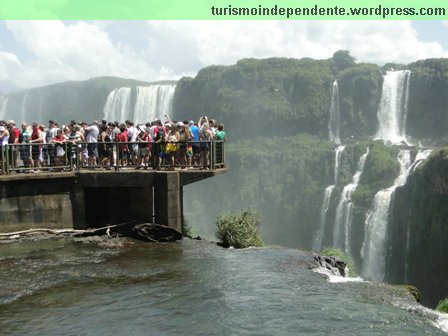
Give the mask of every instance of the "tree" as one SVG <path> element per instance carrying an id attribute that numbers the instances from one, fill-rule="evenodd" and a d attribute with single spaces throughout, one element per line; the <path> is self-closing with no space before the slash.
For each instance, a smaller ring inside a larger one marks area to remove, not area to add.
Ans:
<path id="1" fill-rule="evenodd" d="M 340 51 L 336 51 L 333 55 L 333 61 L 337 71 L 341 71 L 346 69 L 355 65 L 355 58 L 351 56 L 349 51 L 347 50 L 338 50 Z"/>

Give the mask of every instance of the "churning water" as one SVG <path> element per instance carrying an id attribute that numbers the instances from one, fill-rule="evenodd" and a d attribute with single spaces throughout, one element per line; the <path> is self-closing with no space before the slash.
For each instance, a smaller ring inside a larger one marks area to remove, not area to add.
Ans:
<path id="1" fill-rule="evenodd" d="M 243 250 L 225 249 L 204 241 L 185 240 L 181 243 L 153 244 L 139 242 L 110 246 L 92 245 L 65 240 L 55 240 L 3 245 L 0 250 L 0 330 L 2 335 L 402 335 L 442 335 L 443 331 L 433 325 L 440 322 L 438 315 L 415 304 L 398 289 L 389 286 L 365 282 L 330 283 L 325 277 L 308 269 L 313 256 L 297 250 L 282 248 L 252 248 Z"/>

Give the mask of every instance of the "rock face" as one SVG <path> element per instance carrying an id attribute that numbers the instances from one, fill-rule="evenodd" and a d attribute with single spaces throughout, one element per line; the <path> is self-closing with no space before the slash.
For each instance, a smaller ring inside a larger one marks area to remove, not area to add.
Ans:
<path id="1" fill-rule="evenodd" d="M 346 263 L 339 259 L 339 258 L 331 256 L 325 256 L 315 255 L 314 259 L 315 259 L 319 266 L 325 268 L 330 271 L 335 275 L 339 275 L 343 277 L 347 276 L 346 275 Z"/>
<path id="2" fill-rule="evenodd" d="M 448 147 L 434 152 L 428 160 L 419 166 L 409 178 L 406 184 L 397 190 L 391 213 L 387 263 L 386 268 L 386 281 L 393 283 L 408 283 L 416 286 L 422 291 L 421 300 L 424 305 L 435 307 L 440 299 L 448 296 L 448 288 L 447 284 L 448 270 L 445 266 L 448 253 L 448 186 L 448 177 L 447 173 L 448 165 Z"/>

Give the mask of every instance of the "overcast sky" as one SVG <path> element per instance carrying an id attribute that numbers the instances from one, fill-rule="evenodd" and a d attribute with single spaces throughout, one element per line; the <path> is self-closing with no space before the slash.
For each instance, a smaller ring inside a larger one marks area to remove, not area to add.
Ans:
<path id="1" fill-rule="evenodd" d="M 82 80 L 105 75 L 153 81 L 164 79 L 177 79 L 185 75 L 193 76 L 203 67 L 215 64 L 230 65 L 242 58 L 288 57 L 293 58 L 311 57 L 318 59 L 330 58 L 336 50 L 349 50 L 358 62 L 372 62 L 380 65 L 389 62 L 407 63 L 424 58 L 448 56 L 448 23 L 440 21 L 113 21 L 78 21 L 74 22 L 54 21 L 0 21 L 0 92 L 7 93 L 26 88 L 41 86 L 68 80 Z"/>

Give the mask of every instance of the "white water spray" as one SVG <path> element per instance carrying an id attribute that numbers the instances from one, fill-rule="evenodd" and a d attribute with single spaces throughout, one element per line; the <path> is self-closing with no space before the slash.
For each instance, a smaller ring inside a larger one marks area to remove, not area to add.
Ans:
<path id="1" fill-rule="evenodd" d="M 340 136 L 340 116 L 339 95 L 338 84 L 336 79 L 333 84 L 331 103 L 330 107 L 329 116 L 329 121 L 328 125 L 329 129 L 329 139 L 339 145 L 341 143 Z"/>
<path id="2" fill-rule="evenodd" d="M 26 120 L 26 107 L 28 96 L 28 92 L 26 92 L 22 100 L 21 109 L 20 118 L 20 122 L 25 122 Z"/>
<path id="3" fill-rule="evenodd" d="M 113 90 L 109 95 L 106 101 L 104 108 L 104 119 L 112 121 L 117 121 L 124 122 L 130 110 L 130 98 L 131 88 L 125 87 Z"/>
<path id="4" fill-rule="evenodd" d="M 320 224 L 319 229 L 316 233 L 313 243 L 313 251 L 320 251 L 322 247 L 322 243 L 325 229 L 327 221 L 327 213 L 329 208 L 331 197 L 339 176 L 339 170 L 342 154 L 346 146 L 338 146 L 335 150 L 335 159 L 334 180 L 334 184 L 326 187 L 322 204 L 320 215 Z"/>
<path id="5" fill-rule="evenodd" d="M 365 224 L 365 234 L 364 241 L 362 246 L 361 255 L 363 259 L 362 271 L 362 275 L 367 278 L 377 281 L 383 281 L 385 274 L 386 241 L 388 228 L 388 219 L 391 200 L 393 194 L 397 187 L 404 185 L 411 169 L 411 159 L 410 150 L 401 150 L 398 155 L 398 159 L 400 166 L 400 171 L 399 175 L 394 182 L 394 186 L 381 190 L 375 195 L 372 208 L 368 213 Z"/>
<path id="6" fill-rule="evenodd" d="M 407 142 L 406 133 L 406 127 L 408 104 L 410 76 L 411 72 L 407 69 L 402 71 L 388 71 L 384 78 L 381 99 L 377 116 L 379 123 L 379 128 L 375 137 L 377 139 L 381 139 L 387 142 L 396 143 Z"/>
<path id="7" fill-rule="evenodd" d="M 137 95 L 134 112 L 134 116 L 133 118 L 135 122 L 141 123 L 154 120 L 155 118 L 162 119 L 164 114 L 171 116 L 173 99 L 176 86 L 174 85 L 149 85 L 151 86 L 137 87 Z"/>
<path id="8" fill-rule="evenodd" d="M 8 97 L 2 96 L 0 96 L 0 120 L 4 120 L 5 119 L 6 109 L 8 101 Z"/>
<path id="9" fill-rule="evenodd" d="M 350 243 L 351 233 L 352 216 L 353 204 L 350 197 L 357 188 L 359 181 L 364 169 L 366 159 L 369 152 L 369 147 L 366 151 L 360 158 L 358 162 L 357 170 L 353 176 L 351 183 L 345 186 L 342 191 L 340 200 L 336 210 L 335 224 L 333 234 L 333 246 L 343 248 L 346 253 L 351 256 L 352 255 Z"/>

